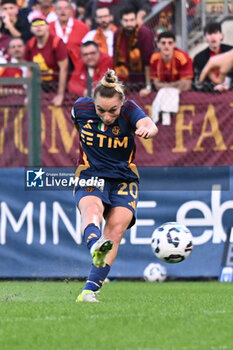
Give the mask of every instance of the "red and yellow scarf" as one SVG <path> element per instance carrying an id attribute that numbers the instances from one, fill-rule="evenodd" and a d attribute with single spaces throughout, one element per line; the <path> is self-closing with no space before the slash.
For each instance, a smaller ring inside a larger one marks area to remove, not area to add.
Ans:
<path id="1" fill-rule="evenodd" d="M 114 68 L 120 80 L 127 81 L 129 76 L 129 71 L 136 72 L 141 72 L 143 67 L 140 49 L 139 50 L 138 43 L 138 33 L 140 28 L 141 27 L 137 25 L 133 33 L 130 33 L 129 36 L 125 34 L 124 28 L 120 28 L 119 33 L 117 37 L 116 44 L 116 48 L 114 56 Z"/>
<path id="2" fill-rule="evenodd" d="M 96 32 L 93 40 L 96 42 L 99 48 L 99 50 L 103 53 L 108 54 L 108 50 L 107 41 L 103 31 L 99 26 L 96 30 Z M 114 33 L 116 31 L 117 27 L 113 24 L 111 24 L 111 26 L 110 31 L 111 29 Z"/>

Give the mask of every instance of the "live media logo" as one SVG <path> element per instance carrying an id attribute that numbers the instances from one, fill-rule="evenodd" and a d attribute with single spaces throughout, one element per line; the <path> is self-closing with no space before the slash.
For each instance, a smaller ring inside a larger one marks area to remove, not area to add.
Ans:
<path id="1" fill-rule="evenodd" d="M 74 173 L 74 169 L 68 168 L 48 168 L 44 169 L 40 168 L 38 169 L 25 169 L 25 190 L 73 190 L 75 186 L 85 187 L 83 188 L 90 187 L 97 188 L 103 192 L 105 182 L 104 180 L 93 176 L 89 178 L 83 178 L 75 177 Z"/>
<path id="2" fill-rule="evenodd" d="M 45 173 L 41 167 L 39 170 L 26 170 L 26 187 L 29 188 L 39 188 L 44 186 L 44 177 Z"/>

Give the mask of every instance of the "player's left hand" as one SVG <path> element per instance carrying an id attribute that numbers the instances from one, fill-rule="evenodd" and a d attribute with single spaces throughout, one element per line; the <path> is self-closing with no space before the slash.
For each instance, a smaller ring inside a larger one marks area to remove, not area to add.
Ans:
<path id="1" fill-rule="evenodd" d="M 135 131 L 135 135 L 137 135 L 138 136 L 146 139 L 151 138 L 155 135 L 149 130 L 148 129 L 148 128 L 142 126 L 140 127 Z"/>

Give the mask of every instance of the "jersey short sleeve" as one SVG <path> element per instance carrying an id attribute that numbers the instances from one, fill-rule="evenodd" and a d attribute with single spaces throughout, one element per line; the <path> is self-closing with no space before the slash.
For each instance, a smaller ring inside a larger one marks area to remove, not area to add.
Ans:
<path id="1" fill-rule="evenodd" d="M 78 124 L 79 122 L 79 115 L 84 113 L 82 112 L 86 111 L 88 114 L 88 111 L 94 111 L 94 108 L 93 101 L 91 98 L 87 97 L 79 97 L 75 102 L 73 107 L 71 111 L 71 118 L 74 124 Z"/>
<path id="2" fill-rule="evenodd" d="M 136 128 L 136 125 L 139 120 L 144 118 L 148 116 L 145 113 L 134 101 L 130 100 L 125 100 L 125 102 L 122 108 L 122 113 L 125 118 L 128 119 L 128 120 L 134 129 Z"/>

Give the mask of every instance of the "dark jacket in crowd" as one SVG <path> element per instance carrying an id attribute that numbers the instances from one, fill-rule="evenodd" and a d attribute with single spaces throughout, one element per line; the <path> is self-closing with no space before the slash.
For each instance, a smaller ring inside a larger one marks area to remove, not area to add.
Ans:
<path id="1" fill-rule="evenodd" d="M 203 84 L 199 82 L 199 78 L 202 70 L 208 61 L 211 56 L 211 51 L 208 46 L 207 48 L 200 52 L 194 57 L 193 61 L 194 75 L 193 88 L 198 91 L 209 92 L 215 91 L 214 90 L 214 86 L 215 86 L 209 78 L 206 78 L 206 79 Z M 220 53 L 223 53 L 233 49 L 233 47 L 229 45 L 223 44 L 221 44 L 220 49 Z M 233 83 L 233 70 L 231 70 L 228 74 L 227 76 L 231 78 L 231 87 Z"/>
<path id="2" fill-rule="evenodd" d="M 22 17 L 19 15 L 18 14 L 18 19 L 15 25 L 13 26 L 21 33 L 21 37 L 25 43 L 26 42 L 34 35 L 31 33 L 30 26 L 30 25 L 26 18 Z M 11 34 L 8 29 L 4 28 L 4 23 L 1 29 L 1 32 L 4 34 L 11 36 Z"/>

